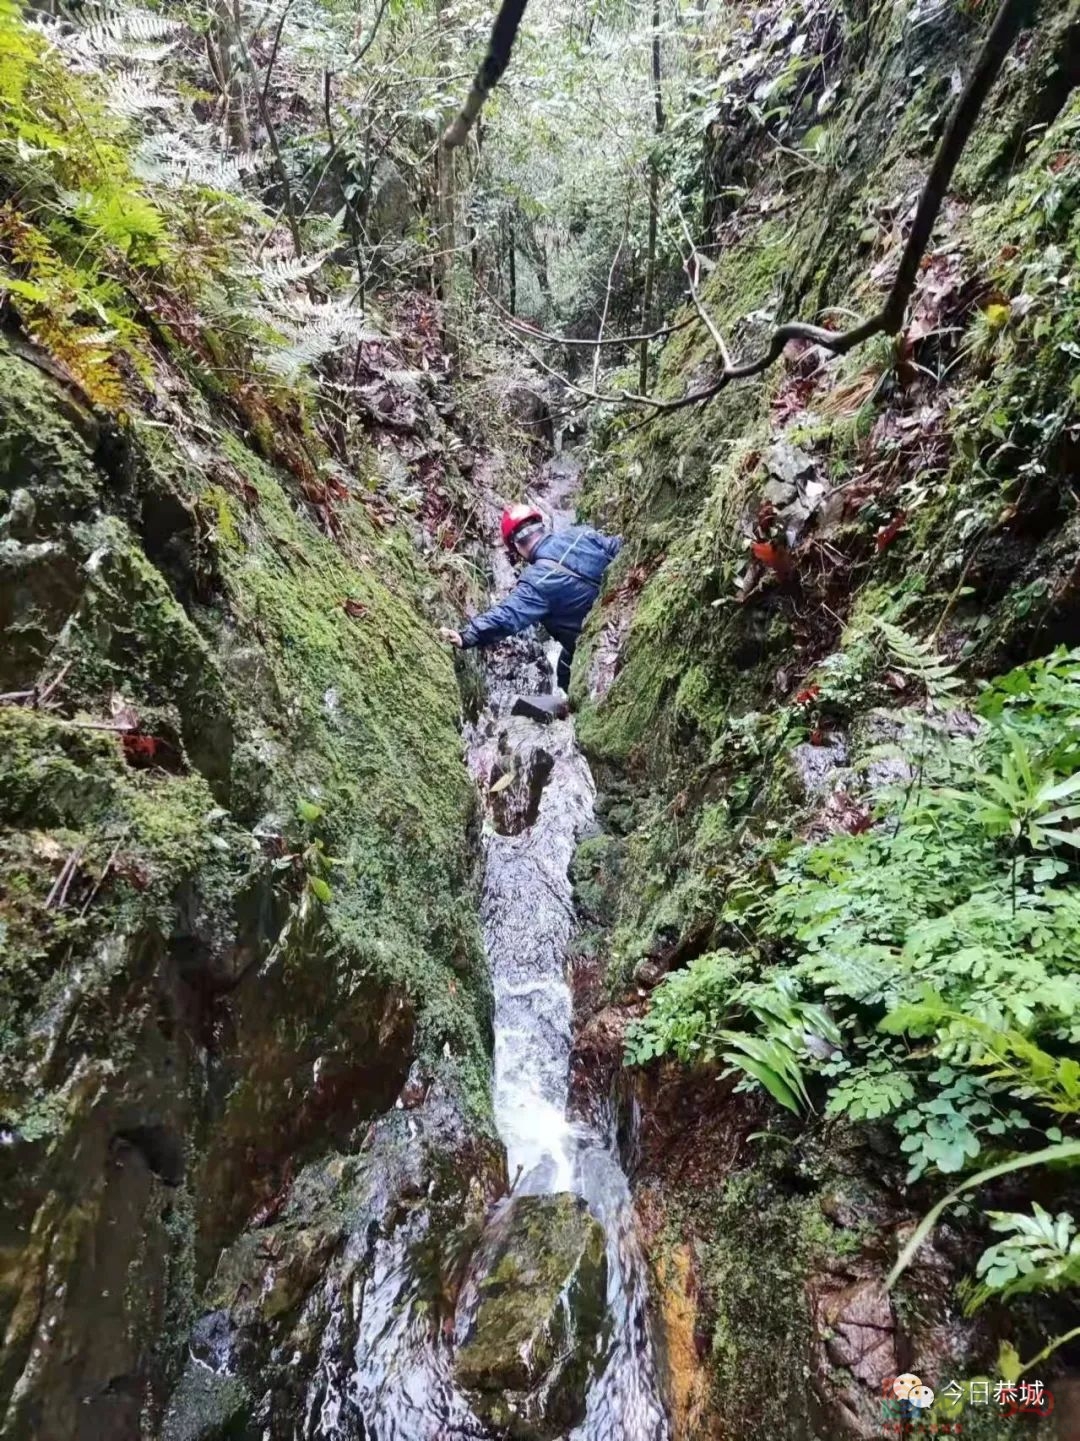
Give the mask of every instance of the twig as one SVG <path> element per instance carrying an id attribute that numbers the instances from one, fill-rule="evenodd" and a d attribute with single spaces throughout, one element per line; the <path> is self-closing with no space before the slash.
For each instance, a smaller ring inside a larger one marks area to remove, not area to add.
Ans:
<path id="1" fill-rule="evenodd" d="M 44 904 L 45 909 L 63 909 L 73 877 L 84 848 L 80 845 L 70 853 L 54 882 Z"/>
<path id="2" fill-rule="evenodd" d="M 597 342 L 602 342 L 608 316 L 615 273 L 627 235 L 629 219 L 629 198 L 628 198 L 626 215 L 622 232 L 609 268 L 603 306 L 597 334 Z M 601 351 L 599 343 L 594 349 L 592 379 L 594 389 L 598 386 Z"/>
<path id="3" fill-rule="evenodd" d="M 36 686 L 29 689 L 4 693 L 0 693 L 0 705 L 29 703 L 35 709 L 45 706 L 66 675 L 71 665 L 70 660 L 62 667 L 53 680 L 43 687 Z"/>
<path id="4" fill-rule="evenodd" d="M 693 303 L 702 321 L 708 330 L 720 354 L 725 370 L 731 370 L 732 359 L 724 338 L 700 299 L 694 273 L 694 264 L 698 253 L 681 207 L 678 206 L 679 221 L 685 238 L 690 248 L 690 253 L 683 266 L 687 279 Z"/>
<path id="5" fill-rule="evenodd" d="M 700 317 L 690 317 L 648 333 L 625 335 L 601 338 L 576 338 L 546 332 L 515 317 L 508 317 L 513 327 L 539 340 L 563 346 L 588 348 L 628 346 L 646 340 L 651 341 L 664 338 L 671 334 L 700 323 Z"/>
<path id="6" fill-rule="evenodd" d="M 55 691 L 63 681 L 71 667 L 72 662 L 68 661 L 61 668 L 53 680 L 38 692 L 36 703 L 39 707 L 47 704 Z"/>
<path id="7" fill-rule="evenodd" d="M 331 86 L 333 72 L 328 69 L 324 69 L 323 100 L 324 115 L 331 155 L 336 148 L 336 140 L 332 123 L 331 106 Z"/>
<path id="8" fill-rule="evenodd" d="M 388 0 L 383 0 L 377 13 L 370 32 L 367 38 L 349 63 L 350 68 L 359 63 L 370 49 L 377 35 L 384 14 L 387 8 Z"/>
<path id="9" fill-rule="evenodd" d="M 261 98 L 262 106 L 266 106 L 272 72 L 278 51 L 284 24 L 294 0 L 287 0 L 277 24 L 266 69 Z"/>
<path id="10" fill-rule="evenodd" d="M 92 889 L 80 912 L 80 916 L 85 916 L 89 908 L 98 894 L 112 867 L 120 848 L 120 841 L 116 842 L 99 877 Z"/>
<path id="11" fill-rule="evenodd" d="M 232 11 L 232 30 L 245 67 L 252 79 L 258 109 L 272 153 L 282 190 L 283 206 L 288 222 L 296 256 L 302 259 L 304 252 L 294 206 L 290 182 L 279 146 L 276 131 L 269 113 L 265 95 L 258 85 L 258 78 L 243 33 L 239 0 L 233 0 Z M 310 277 L 305 277 L 305 286 L 311 299 L 316 299 L 316 293 Z"/>

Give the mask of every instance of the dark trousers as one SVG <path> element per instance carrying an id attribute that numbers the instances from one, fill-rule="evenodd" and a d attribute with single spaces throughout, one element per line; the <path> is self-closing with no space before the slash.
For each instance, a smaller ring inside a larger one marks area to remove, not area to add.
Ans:
<path id="1" fill-rule="evenodd" d="M 557 684 L 563 691 L 568 693 L 571 673 L 571 667 L 575 649 L 574 643 L 563 643 L 559 655 L 556 670 L 556 678 Z"/>

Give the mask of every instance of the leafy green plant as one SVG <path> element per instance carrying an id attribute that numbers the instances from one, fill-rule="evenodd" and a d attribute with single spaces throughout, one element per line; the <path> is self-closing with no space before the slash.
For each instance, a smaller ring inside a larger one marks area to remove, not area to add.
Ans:
<path id="1" fill-rule="evenodd" d="M 667 977 L 654 992 L 648 1015 L 628 1028 L 625 1053 L 628 1064 L 642 1065 L 664 1055 L 672 1055 L 684 1062 L 713 1061 L 717 1055 L 713 1041 L 729 1011 L 731 1001 L 746 967 L 744 959 L 727 950 L 711 952 L 697 958 L 690 966 Z"/>
<path id="2" fill-rule="evenodd" d="M 807 1104 L 816 1082 L 826 1090 L 826 1114 L 893 1124 L 912 1181 L 933 1171 L 953 1175 L 976 1163 L 987 1148 L 1014 1144 L 1040 1127 L 1034 1106 L 1060 1117 L 1075 1114 L 1080 1103 L 1080 1068 L 1068 1054 L 1080 1037 L 1079 906 L 1071 844 L 1058 854 L 1055 832 L 1071 824 L 1069 799 L 1080 787 L 1070 737 L 1080 710 L 1080 674 L 1074 658 L 1060 653 L 989 686 L 981 701 L 982 722 L 949 728 L 939 707 L 954 696 L 954 669 L 890 624 L 881 629 L 892 664 L 917 678 L 925 699 L 902 714 L 898 750 L 916 779 L 881 795 L 882 822 L 859 834 L 840 832 L 817 844 L 776 843 L 767 867 L 774 884 L 732 885 L 720 919 L 748 939 L 742 969 L 706 956 L 656 990 L 650 1012 L 630 1034 L 630 1060 L 665 1054 L 739 1068 L 790 1110 Z M 761 982 L 745 975 L 756 946 L 777 964 Z M 805 1044 L 816 1023 L 825 1045 Z"/>
<path id="3" fill-rule="evenodd" d="M 1016 841 L 1025 841 L 1038 850 L 1060 843 L 1080 848 L 1080 833 L 1064 828 L 1080 816 L 1080 804 L 1061 806 L 1061 802 L 1080 793 L 1080 771 L 1061 779 L 1051 765 L 1041 762 L 1021 735 L 1009 731 L 999 774 L 979 776 L 974 793 L 944 788 L 937 793 L 940 798 L 971 807 L 973 818 L 992 836 L 1009 836 Z"/>
<path id="4" fill-rule="evenodd" d="M 887 1289 L 891 1289 L 911 1263 L 922 1244 L 928 1237 L 945 1211 L 968 1193 L 992 1181 L 1021 1170 L 1040 1166 L 1059 1165 L 1073 1166 L 1080 1163 L 1080 1141 L 1060 1141 L 1038 1151 L 1016 1156 L 985 1169 L 966 1179 L 938 1202 L 922 1219 L 904 1245 L 885 1283 Z"/>
<path id="5" fill-rule="evenodd" d="M 1075 1220 L 1069 1212 L 1060 1212 L 1055 1218 L 1035 1201 L 1031 1213 L 989 1211 L 991 1229 L 1004 1237 L 984 1251 L 976 1266 L 976 1284 L 968 1289 L 966 1309 L 970 1314 L 993 1298 L 1005 1299 L 1028 1292 L 1061 1290 L 1080 1284 L 1080 1241 Z"/>
<path id="6" fill-rule="evenodd" d="M 784 1107 L 795 1112 L 812 1106 L 804 1074 L 804 1062 L 818 1050 L 831 1055 L 840 1041 L 839 1031 L 825 1007 L 797 999 L 791 980 L 778 975 L 762 983 L 732 984 L 744 962 L 728 953 L 714 953 L 694 961 L 687 970 L 668 978 L 655 993 L 654 1004 L 647 1016 L 628 1030 L 625 1055 L 630 1064 L 641 1064 L 666 1053 L 705 1063 L 721 1062 L 728 1068 L 723 1074 L 739 1073 L 760 1085 Z M 751 1022 L 755 1030 L 737 1028 Z"/>

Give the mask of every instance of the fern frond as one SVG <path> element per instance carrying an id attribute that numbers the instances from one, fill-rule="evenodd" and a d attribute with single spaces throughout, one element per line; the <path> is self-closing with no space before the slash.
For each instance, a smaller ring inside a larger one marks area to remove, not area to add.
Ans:
<path id="1" fill-rule="evenodd" d="M 74 28 L 77 47 L 95 53 L 116 53 L 115 47 L 134 42 L 160 41 L 176 35 L 182 28 L 180 22 L 152 11 L 135 9 L 123 9 L 90 0 L 90 2 L 68 10 L 64 17 Z"/>
<path id="2" fill-rule="evenodd" d="M 335 337 L 331 334 L 313 333 L 287 346 L 263 349 L 259 354 L 258 359 L 266 370 L 283 378 L 294 379 L 304 370 L 316 364 L 335 347 Z"/>
<path id="3" fill-rule="evenodd" d="M 957 665 L 942 660 L 930 640 L 920 640 L 899 627 L 879 618 L 876 626 L 883 637 L 898 668 L 921 683 L 931 699 L 938 699 L 960 687 L 961 682 L 956 675 Z"/>
<path id="4" fill-rule="evenodd" d="M 114 78 L 109 87 L 106 102 L 110 110 L 126 118 L 134 118 L 152 111 L 171 109 L 172 99 L 161 92 L 155 84 L 154 77 L 144 72 L 134 71 L 123 73 Z"/>
<path id="5" fill-rule="evenodd" d="M 273 305 L 262 312 L 264 319 L 270 324 L 299 336 L 320 335 L 335 338 L 346 336 L 372 341 L 379 336 L 366 325 L 364 313 L 354 309 L 345 302 L 331 300 L 326 302 L 313 301 L 305 295 L 275 297 Z"/>
<path id="6" fill-rule="evenodd" d="M 267 289 L 274 290 L 288 286 L 316 273 L 322 266 L 326 258 L 325 254 L 310 256 L 300 256 L 290 253 L 267 255 L 259 266 L 250 268 L 245 272 Z"/>
<path id="7" fill-rule="evenodd" d="M 134 169 L 137 176 L 147 182 L 176 190 L 192 187 L 236 193 L 241 190 L 243 177 L 254 167 L 254 159 L 248 154 L 226 155 L 209 147 L 202 149 L 181 141 L 175 134 L 146 137 L 134 158 Z"/>

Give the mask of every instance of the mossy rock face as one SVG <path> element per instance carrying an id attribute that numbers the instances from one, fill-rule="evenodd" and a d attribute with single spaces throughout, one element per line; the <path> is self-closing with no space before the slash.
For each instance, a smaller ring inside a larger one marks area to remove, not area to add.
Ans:
<path id="1" fill-rule="evenodd" d="M 562 1435 L 584 1417 L 587 1386 L 596 1366 L 605 1314 L 607 1269 L 603 1230 L 579 1196 L 563 1195 L 517 1197 L 500 1220 L 497 1240 L 486 1256 L 475 1317 L 455 1362 L 456 1379 L 470 1393 L 477 1413 L 511 1437 L 526 1441 L 545 1441 Z"/>
<path id="2" fill-rule="evenodd" d="M 712 404 L 638 421 L 607 417 L 583 492 L 588 518 L 623 536 L 619 593 L 591 614 L 574 668 L 579 737 L 598 779 L 598 812 L 617 839 L 617 871 L 587 842 L 574 868 L 585 921 L 611 933 L 591 943 L 608 957 L 607 983 L 615 998 L 651 974 L 654 960 L 688 962 L 705 947 L 738 951 L 754 979 L 799 958 L 754 930 L 754 906 L 777 884 L 778 864 L 814 828 L 863 825 L 850 803 L 860 785 L 907 778 L 863 769 L 863 755 L 893 738 L 865 735 L 881 707 L 899 708 L 882 648 L 866 639 L 880 618 L 933 641 L 967 684 L 1076 641 L 1078 618 L 1075 455 L 1062 430 L 1076 411 L 1075 346 L 1080 300 L 1070 259 L 1080 236 L 1080 191 L 1071 157 L 1080 109 L 1076 64 L 1080 0 L 1041 7 L 987 100 L 935 232 L 911 312 L 918 317 L 935 266 L 954 276 L 941 323 L 955 328 L 944 352 L 909 333 L 926 381 L 908 385 L 896 349 L 884 338 L 822 365 L 813 395 L 802 393 L 793 355 L 747 386 L 731 385 Z M 954 75 L 968 75 L 991 16 L 983 8 L 838 1 L 825 7 L 787 7 L 784 46 L 796 36 L 824 58 L 785 127 L 788 144 L 823 123 L 823 169 L 778 180 L 767 134 L 738 115 L 739 87 L 780 81 L 782 64 L 745 4 L 732 6 L 729 39 L 728 112 L 705 138 L 706 207 L 716 198 L 716 263 L 702 280 L 701 301 L 742 359 L 758 354 L 774 322 L 814 314 L 871 314 L 898 256 L 882 259 L 883 197 L 912 197 L 921 187 L 952 102 Z M 698 1337 L 684 1335 L 682 1394 L 713 1397 L 716 1428 L 677 1430 L 678 1441 L 731 1434 L 790 1441 L 867 1434 L 880 1427 L 880 1397 L 855 1368 L 877 1371 L 881 1266 L 848 1264 L 824 1310 L 810 1300 L 831 1287 L 817 1204 L 822 1175 L 778 1186 L 745 1154 L 740 1182 L 681 1208 L 671 1176 L 640 1169 L 635 1180 L 706 1277 L 693 1296 Z M 711 374 L 710 338 L 691 324 L 663 344 L 655 392 L 683 397 Z M 665 1138 L 688 1154 L 697 1117 L 693 1076 L 664 1074 L 673 1100 Z M 826 496 L 806 537 L 781 519 L 811 469 Z M 940 416 L 915 448 L 890 447 L 890 430 L 923 403 Z M 900 1355 L 908 1369 L 941 1375 L 960 1370 L 960 1332 L 952 1354 Z M 754 543 L 783 541 L 794 569 L 756 565 Z M 887 529 L 906 493 L 919 495 L 899 532 Z M 839 28 L 837 45 L 809 34 L 809 21 Z M 835 106 L 816 108 L 816 86 L 828 87 Z M 868 492 L 850 507 L 844 499 L 866 480 Z M 846 1340 L 817 1344 L 830 1325 Z M 657 1122 L 652 1097 L 640 1133 Z"/>
<path id="3" fill-rule="evenodd" d="M 416 1420 L 412 1399 L 445 1372 L 445 1351 L 464 1260 L 476 1244 L 493 1192 L 505 1183 L 499 1147 L 475 1136 L 455 1099 L 436 1084 L 415 1109 L 392 1109 L 371 1126 L 363 1151 L 331 1154 L 304 1168 L 274 1207 L 263 1211 L 221 1255 L 186 1339 L 187 1370 L 171 1397 L 162 1441 L 289 1441 L 308 1432 L 313 1394 L 323 1396 L 328 1413 L 339 1405 L 343 1434 L 368 1435 L 367 1425 L 401 1411 Z"/>
<path id="4" fill-rule="evenodd" d="M 135 416 L 108 438 L 58 383 L 0 342 L 0 690 L 44 702 L 0 706 L 0 1337 L 0 1410 L 12 1435 L 62 1439 L 157 1434 L 201 1295 L 222 1251 L 282 1209 L 297 1171 L 332 1152 L 357 1149 L 416 1067 L 447 1098 L 410 1184 L 423 1196 L 437 1174 L 457 1172 L 464 1133 L 484 1153 L 471 1172 L 488 1178 L 500 1169 L 489 1141 L 490 996 L 476 919 L 476 803 L 459 740 L 460 697 L 450 659 L 435 635 L 432 579 L 408 526 L 374 526 L 360 498 L 340 499 L 332 539 L 285 472 L 261 460 L 192 392 L 179 399 L 203 440 L 196 455 Z M 264 1329 L 284 1326 L 338 1227 L 333 1194 L 321 1198 L 333 1216 L 308 1215 L 275 1271 Z M 213 1424 L 235 1435 L 233 1387 Z"/>

